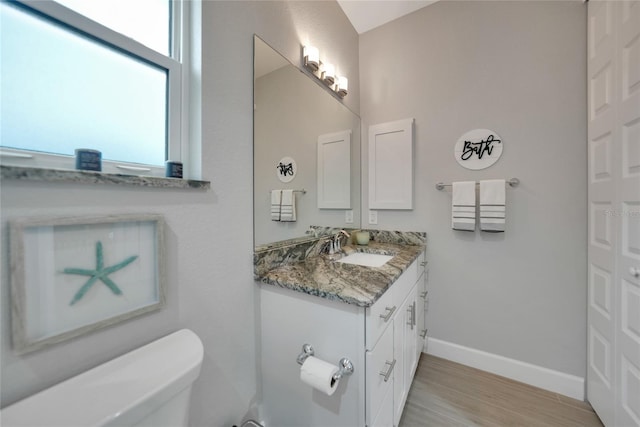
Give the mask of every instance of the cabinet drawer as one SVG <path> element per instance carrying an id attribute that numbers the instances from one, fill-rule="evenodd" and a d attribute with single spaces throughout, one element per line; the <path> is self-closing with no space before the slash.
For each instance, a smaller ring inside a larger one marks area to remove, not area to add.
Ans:
<path id="1" fill-rule="evenodd" d="M 424 250 L 418 257 L 415 262 L 417 265 L 417 272 L 416 279 L 418 279 L 422 274 L 427 269 L 428 263 L 426 259 L 426 253 Z"/>
<path id="2" fill-rule="evenodd" d="M 402 305 L 412 289 L 416 284 L 418 268 L 418 263 L 416 259 L 407 269 L 396 281 L 392 286 L 394 287 L 394 303 L 398 308 Z"/>
<path id="3" fill-rule="evenodd" d="M 366 415 L 367 423 L 369 426 L 377 414 L 385 396 L 389 391 L 393 396 L 393 388 L 395 369 L 395 362 L 393 348 L 393 326 L 386 329 L 373 351 L 366 351 Z M 390 412 L 393 418 L 393 408 Z"/>
<path id="4" fill-rule="evenodd" d="M 394 316 L 399 307 L 395 302 L 394 294 L 395 292 L 395 284 L 393 284 L 380 298 L 376 303 L 366 309 L 365 322 L 365 342 L 367 350 L 371 350 L 375 347 L 378 340 L 389 324 L 391 324 Z"/>

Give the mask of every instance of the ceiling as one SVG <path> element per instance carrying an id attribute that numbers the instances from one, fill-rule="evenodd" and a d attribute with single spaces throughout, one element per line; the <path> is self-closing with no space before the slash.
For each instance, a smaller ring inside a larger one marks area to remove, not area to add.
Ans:
<path id="1" fill-rule="evenodd" d="M 337 0 L 339 4 L 358 33 L 361 34 L 379 26 L 420 9 L 433 3 L 438 0 Z"/>
<path id="2" fill-rule="evenodd" d="M 361 34 L 433 3 L 438 0 L 337 0 L 339 4 L 358 33 Z M 256 37 L 255 54 L 255 78 L 258 78 L 290 63 L 265 43 Z"/>

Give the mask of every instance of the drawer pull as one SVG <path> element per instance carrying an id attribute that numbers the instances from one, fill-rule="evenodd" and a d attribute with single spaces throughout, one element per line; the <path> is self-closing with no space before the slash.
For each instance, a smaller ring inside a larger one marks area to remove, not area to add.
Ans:
<path id="1" fill-rule="evenodd" d="M 389 379 L 394 369 L 396 362 L 395 358 L 392 362 L 385 361 L 385 365 L 389 365 L 387 372 L 381 372 L 378 374 L 384 377 L 384 382 L 388 382 Z"/>
<path id="2" fill-rule="evenodd" d="M 411 329 L 413 330 L 413 327 L 417 325 L 416 306 L 416 301 L 414 301 L 412 305 L 412 325 Z"/>
<path id="3" fill-rule="evenodd" d="M 425 338 L 426 338 L 428 331 L 428 329 L 425 329 L 425 331 L 424 329 L 420 335 L 420 337 L 424 339 Z"/>
<path id="4" fill-rule="evenodd" d="M 391 307 L 385 307 L 385 309 L 387 312 L 387 314 L 380 314 L 380 318 L 384 319 L 384 322 L 388 322 L 391 318 L 397 307 L 395 306 Z"/>
<path id="5" fill-rule="evenodd" d="M 411 328 L 412 331 L 416 323 L 415 300 L 410 307 L 407 308 L 407 311 L 410 317 L 407 322 L 407 323 Z"/>
<path id="6" fill-rule="evenodd" d="M 420 296 L 421 298 L 426 299 L 427 294 L 428 296 L 428 291 L 425 291 L 421 293 Z"/>

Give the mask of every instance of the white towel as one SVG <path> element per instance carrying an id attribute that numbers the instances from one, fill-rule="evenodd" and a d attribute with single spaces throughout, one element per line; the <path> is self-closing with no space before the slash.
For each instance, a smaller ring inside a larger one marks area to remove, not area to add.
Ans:
<path id="1" fill-rule="evenodd" d="M 281 221 L 281 208 L 282 194 L 282 190 L 271 190 L 271 220 L 276 221 Z"/>
<path id="2" fill-rule="evenodd" d="M 280 221 L 291 222 L 296 222 L 296 216 L 295 197 L 294 190 L 282 190 Z"/>
<path id="3" fill-rule="evenodd" d="M 504 179 L 498 179 L 494 180 L 488 180 L 480 181 L 480 228 L 482 231 L 497 232 L 505 232 L 506 207 L 505 209 L 506 196 L 505 185 L 506 183 Z"/>
<path id="4" fill-rule="evenodd" d="M 454 182 L 452 185 L 452 228 L 455 230 L 470 231 L 475 231 L 476 215 L 476 183 L 473 181 L 466 181 L 462 182 Z"/>

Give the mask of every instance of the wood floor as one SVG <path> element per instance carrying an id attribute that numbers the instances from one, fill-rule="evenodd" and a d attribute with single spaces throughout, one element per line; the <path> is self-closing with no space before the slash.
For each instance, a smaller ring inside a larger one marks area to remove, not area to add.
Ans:
<path id="1" fill-rule="evenodd" d="M 492 374 L 429 355 L 422 354 L 415 378 L 409 393 L 399 427 L 438 426 L 568 426 L 585 427 L 592 426 L 603 427 L 589 404 Z"/>

